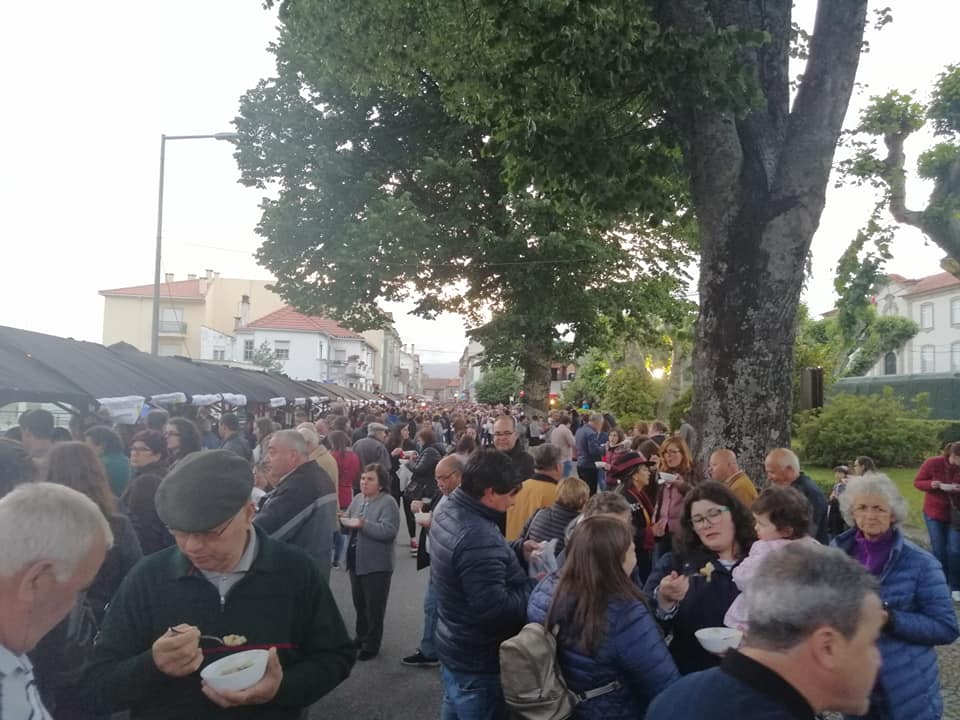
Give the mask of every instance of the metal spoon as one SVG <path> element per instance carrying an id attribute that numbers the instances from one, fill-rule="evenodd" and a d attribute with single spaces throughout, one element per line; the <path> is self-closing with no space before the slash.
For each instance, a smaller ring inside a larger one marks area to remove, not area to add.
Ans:
<path id="1" fill-rule="evenodd" d="M 216 636 L 208 635 L 201 635 L 199 640 L 206 640 L 213 641 L 221 645 L 227 645 L 222 638 Z M 168 627 L 168 632 L 175 635 L 184 634 L 184 632 L 176 629 L 172 627 Z"/>

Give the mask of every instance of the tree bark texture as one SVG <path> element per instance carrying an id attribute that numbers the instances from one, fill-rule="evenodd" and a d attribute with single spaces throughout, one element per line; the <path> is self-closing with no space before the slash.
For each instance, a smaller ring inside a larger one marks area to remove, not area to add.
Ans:
<path id="1" fill-rule="evenodd" d="M 694 423 L 699 432 L 698 459 L 705 462 L 712 450 L 725 447 L 735 450 L 748 474 L 756 480 L 762 479 L 765 452 L 790 443 L 792 361 L 798 307 L 806 258 L 822 212 L 834 152 L 854 84 L 866 16 L 866 0 L 820 0 L 805 75 L 791 111 L 788 105 L 790 3 L 765 0 L 673 0 L 663 5 L 662 20 L 680 32 L 703 34 L 731 25 L 768 32 L 774 41 L 743 53 L 765 100 L 763 106 L 743 117 L 717 110 L 677 106 L 672 113 L 684 136 L 701 241 L 700 310 L 694 346 Z"/>
<path id="2" fill-rule="evenodd" d="M 551 377 L 551 372 L 550 368 L 551 358 L 547 357 L 534 358 L 532 357 L 525 360 L 521 368 L 524 373 L 524 388 L 525 394 L 524 411 L 529 416 L 536 414 L 543 417 L 549 410 L 549 396 Z"/>

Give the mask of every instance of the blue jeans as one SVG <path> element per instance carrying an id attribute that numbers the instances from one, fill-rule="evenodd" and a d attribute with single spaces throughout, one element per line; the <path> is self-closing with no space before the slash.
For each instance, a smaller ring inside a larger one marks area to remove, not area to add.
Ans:
<path id="1" fill-rule="evenodd" d="M 346 536 L 342 533 L 338 531 L 334 531 L 334 543 L 333 562 L 338 563 L 343 562 L 342 556 L 346 541 Z"/>
<path id="2" fill-rule="evenodd" d="M 569 477 L 574 474 L 574 464 L 572 460 L 563 461 L 562 472 L 564 478 Z"/>
<path id="3" fill-rule="evenodd" d="M 424 614 L 424 626 L 423 635 L 419 647 L 421 654 L 429 658 L 437 658 L 435 641 L 435 637 L 438 618 L 435 593 L 433 588 L 432 581 L 428 579 L 423 608 Z"/>
<path id="4" fill-rule="evenodd" d="M 450 670 L 446 666 L 441 666 L 441 677 L 443 689 L 443 698 L 441 712 L 441 720 L 507 720 L 509 716 L 502 692 L 499 674 L 462 673 Z"/>
<path id="5" fill-rule="evenodd" d="M 948 560 L 947 556 L 948 540 L 950 529 L 950 523 L 932 519 L 924 513 L 924 520 L 927 527 L 931 545 L 931 552 L 941 564 L 946 575 L 948 567 Z"/>

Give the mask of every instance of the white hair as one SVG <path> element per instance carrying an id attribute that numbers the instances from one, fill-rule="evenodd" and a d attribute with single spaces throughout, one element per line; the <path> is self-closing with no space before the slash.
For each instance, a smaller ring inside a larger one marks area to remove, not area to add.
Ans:
<path id="1" fill-rule="evenodd" d="M 113 536 L 108 520 L 93 501 L 81 493 L 60 484 L 41 482 L 20 485 L 0 500 L 0 577 L 11 577 L 27 567 L 41 561 L 52 562 L 54 575 L 59 582 L 66 582 L 74 573 L 81 560 L 88 554 L 98 538 L 102 539 L 108 549 L 113 546 Z"/>
<path id="2" fill-rule="evenodd" d="M 851 527 L 855 526 L 852 509 L 858 498 L 865 494 L 885 496 L 889 504 L 894 521 L 902 524 L 908 517 L 908 504 L 892 481 L 887 475 L 880 473 L 868 473 L 864 475 L 851 478 L 847 483 L 846 487 L 839 497 L 840 510 L 845 521 Z"/>
<path id="3" fill-rule="evenodd" d="M 319 435 L 315 427 L 310 423 L 301 423 L 296 429 L 304 439 L 309 446 L 317 446 L 319 443 Z"/>
<path id="4" fill-rule="evenodd" d="M 305 457 L 309 455 L 309 450 L 306 438 L 297 430 L 285 429 L 274 432 L 271 437 L 271 442 L 277 442 L 288 449 L 293 450 L 300 455 Z"/>

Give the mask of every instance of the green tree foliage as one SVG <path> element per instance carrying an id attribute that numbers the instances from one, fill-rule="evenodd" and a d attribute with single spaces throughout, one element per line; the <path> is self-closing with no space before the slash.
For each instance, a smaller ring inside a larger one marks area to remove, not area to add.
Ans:
<path id="1" fill-rule="evenodd" d="M 278 372 L 283 369 L 283 362 L 276 355 L 274 350 L 266 340 L 255 350 L 251 359 L 251 363 L 266 370 Z"/>
<path id="2" fill-rule="evenodd" d="M 860 344 L 851 355 L 849 364 L 846 369 L 845 376 L 863 376 L 887 353 L 901 348 L 920 331 L 918 324 L 909 318 L 894 316 L 879 316 L 875 313 L 862 334 Z"/>
<path id="3" fill-rule="evenodd" d="M 606 394 L 608 376 L 611 371 L 610 364 L 606 361 L 600 358 L 598 353 L 592 351 L 577 364 L 577 374 L 575 380 L 569 383 L 564 389 L 562 397 L 562 403 L 579 408 L 585 403 L 591 408 L 597 408 Z"/>
<path id="4" fill-rule="evenodd" d="M 430 53 L 454 51 L 466 40 L 461 5 L 427 0 L 420 6 L 394 0 L 368 4 L 345 3 L 334 0 L 292 0 L 282 3 L 280 39 L 272 49 L 277 59 L 277 77 L 262 81 L 241 100 L 237 157 L 244 184 L 277 190 L 275 197 L 265 199 L 258 232 L 265 238 L 257 259 L 277 276 L 276 290 L 287 300 L 305 311 L 328 313 L 357 329 L 382 326 L 379 301 L 413 301 L 415 313 L 429 319 L 444 310 L 464 315 L 490 364 L 517 364 L 526 376 L 528 399 L 546 407 L 550 362 L 558 352 L 572 357 L 617 335 L 652 333 L 659 317 L 674 317 L 684 283 L 682 267 L 691 257 L 692 217 L 679 211 L 684 189 L 676 150 L 656 146 L 659 174 L 645 179 L 646 195 L 657 198 L 658 218 L 654 223 L 648 210 L 569 199 L 561 202 L 544 192 L 549 183 L 531 178 L 516 183 L 517 163 L 491 119 L 451 99 L 469 87 L 457 82 Z M 461 99 L 479 98 L 475 90 Z"/>
<path id="5" fill-rule="evenodd" d="M 859 184 L 869 183 L 881 190 L 881 202 L 897 222 L 919 228 L 955 261 L 960 262 L 960 65 L 950 65 L 941 73 L 934 87 L 930 103 L 924 106 L 910 95 L 894 90 L 882 96 L 874 96 L 862 114 L 857 137 L 851 143 L 855 152 L 851 158 L 841 163 L 842 172 Z M 928 123 L 934 134 L 944 139 L 918 157 L 918 175 L 934 182 L 934 188 L 926 207 L 921 210 L 907 208 L 905 140 Z"/>
<path id="6" fill-rule="evenodd" d="M 602 409 L 612 414 L 622 424 L 626 418 L 634 419 L 653 418 L 659 391 L 649 373 L 644 367 L 630 366 L 614 370 L 607 379 L 605 396 L 602 401 Z"/>
<path id="7" fill-rule="evenodd" d="M 674 402 L 671 406 L 668 417 L 670 426 L 673 430 L 679 428 L 684 418 L 688 418 L 693 402 L 693 387 L 689 386 Z"/>
<path id="8" fill-rule="evenodd" d="M 477 402 L 491 404 L 506 404 L 518 398 L 522 383 L 522 379 L 518 371 L 514 367 L 499 366 L 485 369 L 475 386 L 475 398 Z"/>
<path id="9" fill-rule="evenodd" d="M 859 396 L 844 394 L 835 396 L 825 408 L 800 415 L 797 431 L 798 444 L 806 462 L 814 465 L 833 466 L 841 463 L 848 464 L 858 455 L 869 455 L 881 466 L 914 466 L 940 450 L 939 435 L 948 423 L 926 420 L 925 398 L 918 395 L 913 409 L 908 408 L 887 386 L 882 395 Z"/>

